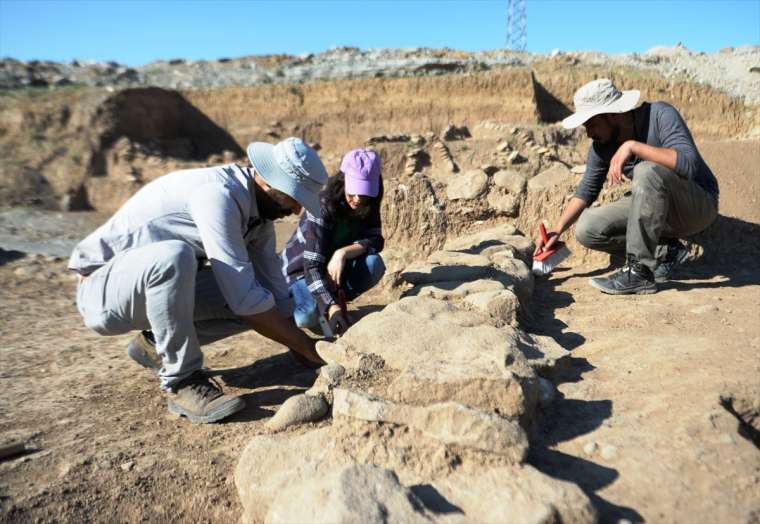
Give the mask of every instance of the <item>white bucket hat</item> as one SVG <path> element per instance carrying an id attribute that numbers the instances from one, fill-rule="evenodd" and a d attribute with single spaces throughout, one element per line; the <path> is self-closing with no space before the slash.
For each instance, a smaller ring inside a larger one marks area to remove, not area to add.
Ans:
<path id="1" fill-rule="evenodd" d="M 584 123 L 589 119 L 599 114 L 610 113 L 621 113 L 629 111 L 635 107 L 640 97 L 640 91 L 636 90 L 619 91 L 609 79 L 599 79 L 590 82 L 578 89 L 574 96 L 575 113 L 566 118 L 562 122 L 563 127 L 567 129 L 575 128 Z"/>
<path id="2" fill-rule="evenodd" d="M 262 142 L 255 142 L 248 145 L 247 152 L 249 160 L 254 168 L 270 186 L 292 197 L 310 213 L 316 216 L 321 216 L 319 194 L 328 178 L 327 172 L 321 160 L 315 150 L 296 137 L 290 137 L 274 145 Z"/>

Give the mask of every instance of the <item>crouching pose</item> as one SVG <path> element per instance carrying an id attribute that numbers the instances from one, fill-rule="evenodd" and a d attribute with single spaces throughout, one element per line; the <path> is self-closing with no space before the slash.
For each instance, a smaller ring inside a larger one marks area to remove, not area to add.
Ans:
<path id="1" fill-rule="evenodd" d="M 657 290 L 656 282 L 666 282 L 676 267 L 687 259 L 688 252 L 678 238 L 698 233 L 708 227 L 717 217 L 719 190 L 717 180 L 702 158 L 682 117 L 674 107 L 664 102 L 643 103 L 638 108 L 639 90 L 620 91 L 606 78 L 587 83 L 577 91 L 574 98 L 576 113 L 563 120 L 564 128 L 574 128 L 582 124 L 593 142 L 588 153 L 586 172 L 576 192 L 550 233 L 548 242 L 537 239 L 536 255 L 553 246 L 561 235 L 577 220 L 576 237 L 581 244 L 589 248 L 627 257 L 627 265 L 611 276 L 591 279 L 592 286 L 607 294 L 635 294 L 652 293 Z M 597 198 L 606 179 L 610 184 L 618 184 L 624 176 L 632 179 L 632 190 L 628 195 L 613 203 L 594 208 L 589 207 Z"/>
<path id="2" fill-rule="evenodd" d="M 347 300 L 352 300 L 378 283 L 386 269 L 379 254 L 385 243 L 381 231 L 380 205 L 383 193 L 380 159 L 374 151 L 359 149 L 350 152 L 343 158 L 339 172 L 329 179 L 326 187 L 320 196 L 321 208 L 317 214 L 308 209 L 301 217 L 298 227 L 282 252 L 283 272 L 288 282 L 295 305 L 294 316 L 296 324 L 301 327 L 314 327 L 319 323 L 320 315 L 328 319 L 331 331 L 339 333 L 347 327 L 349 320 L 342 315 L 339 299 L 341 290 Z"/>
<path id="3" fill-rule="evenodd" d="M 323 363 L 315 351 L 314 341 L 297 328 L 291 319 L 292 305 L 276 252 L 273 220 L 305 209 L 319 214 L 319 192 L 327 180 L 326 171 L 316 152 L 299 139 L 291 138 L 277 144 L 253 143 L 247 148 L 251 167 L 233 164 L 174 172 L 151 182 L 138 191 L 108 221 L 76 246 L 68 267 L 81 275 L 77 296 L 77 306 L 86 326 L 102 335 L 120 335 L 136 329 L 143 331 L 129 344 L 128 354 L 141 365 L 157 368 L 162 388 L 167 392 L 169 410 L 199 423 L 218 421 L 245 407 L 241 398 L 225 394 L 203 371 L 203 355 L 199 345 L 250 329 L 290 348 L 302 363 L 316 367 Z"/>

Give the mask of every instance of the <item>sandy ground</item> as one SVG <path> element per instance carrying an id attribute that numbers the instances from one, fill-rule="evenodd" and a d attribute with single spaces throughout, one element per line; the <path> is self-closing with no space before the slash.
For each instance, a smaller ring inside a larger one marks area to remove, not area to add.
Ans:
<path id="1" fill-rule="evenodd" d="M 551 335 L 572 352 L 570 365 L 555 377 L 561 396 L 543 417 L 529 460 L 547 474 L 576 482 L 590 495 L 605 521 L 696 522 L 757 522 L 760 518 L 760 451 L 717 400 L 723 391 L 760 384 L 760 274 L 755 258 L 719 267 L 697 263 L 685 269 L 656 295 L 610 298 L 589 287 L 587 278 L 602 273 L 601 267 L 563 267 L 548 280 L 538 282 L 528 328 Z M 130 336 L 102 338 L 83 327 L 74 304 L 75 281 L 65 271 L 65 262 L 49 257 L 6 258 L 0 262 L 0 387 L 0 443 L 21 438 L 35 451 L 0 463 L 0 521 L 5 522 L 166 522 L 235 522 L 241 512 L 232 477 L 236 460 L 251 436 L 265 432 L 264 422 L 287 397 L 309 386 L 315 375 L 298 366 L 279 346 L 251 333 L 205 347 L 206 362 L 229 391 L 245 396 L 248 408 L 223 425 L 196 426 L 168 414 L 155 377 L 126 358 L 125 348 Z M 732 151 L 750 164 L 725 159 L 725 174 L 733 168 L 732 184 L 724 184 L 724 212 L 756 226 L 760 222 L 756 176 L 750 167 L 758 156 L 755 143 Z"/>

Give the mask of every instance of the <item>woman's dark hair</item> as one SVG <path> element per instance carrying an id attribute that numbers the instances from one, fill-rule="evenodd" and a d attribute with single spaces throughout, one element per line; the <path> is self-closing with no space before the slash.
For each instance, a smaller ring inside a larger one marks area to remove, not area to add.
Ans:
<path id="1" fill-rule="evenodd" d="M 322 205 L 326 212 L 326 215 L 332 217 L 355 217 L 363 219 L 374 213 L 379 213 L 384 191 L 382 176 L 379 179 L 379 191 L 377 196 L 373 197 L 367 197 L 369 205 L 363 206 L 356 210 L 352 210 L 348 204 L 345 197 L 345 174 L 339 170 L 336 174 L 329 178 L 326 186 L 320 194 Z"/>

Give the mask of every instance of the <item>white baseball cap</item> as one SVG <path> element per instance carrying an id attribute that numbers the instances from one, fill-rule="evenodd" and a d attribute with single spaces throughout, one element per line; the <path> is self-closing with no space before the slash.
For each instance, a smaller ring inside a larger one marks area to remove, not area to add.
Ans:
<path id="1" fill-rule="evenodd" d="M 562 120 L 563 128 L 570 129 L 578 127 L 594 116 L 606 113 L 624 113 L 634 108 L 640 97 L 640 91 L 636 90 L 619 91 L 609 79 L 599 79 L 590 82 L 578 89 L 574 96 L 575 113 Z"/>

